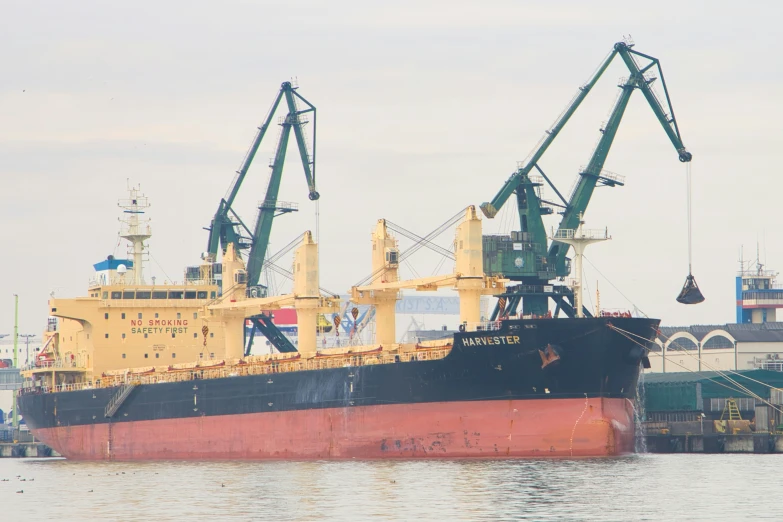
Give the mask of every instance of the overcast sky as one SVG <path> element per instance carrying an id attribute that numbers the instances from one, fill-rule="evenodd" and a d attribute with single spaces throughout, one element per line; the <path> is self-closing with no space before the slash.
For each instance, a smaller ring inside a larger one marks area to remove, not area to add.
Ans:
<path id="1" fill-rule="evenodd" d="M 0 245 L 0 334 L 13 331 L 13 293 L 20 294 L 20 333 L 39 333 L 45 325 L 47 296 L 84 296 L 93 263 L 124 252 L 117 239 L 117 199 L 123 197 L 127 179 L 140 185 L 153 204 L 152 274 L 177 280 L 206 247 L 206 227 L 282 81 L 297 77 L 301 94 L 318 108 L 318 167 L 322 286 L 342 292 L 369 273 L 369 234 L 378 218 L 386 218 L 423 235 L 463 208 L 490 200 L 618 39 L 631 33 L 638 49 L 661 60 L 684 141 L 694 156 L 694 272 L 708 301 L 690 308 L 674 302 L 687 272 L 685 168 L 640 93 L 634 95 L 605 168 L 628 177 L 626 187 L 597 190 L 587 213 L 588 227 L 608 228 L 614 239 L 587 252 L 592 263 L 638 307 L 668 324 L 719 323 L 734 321 L 734 279 L 741 245 L 754 258 L 757 240 L 770 268 L 783 269 L 780 221 L 783 101 L 779 2 L 398 2 L 394 4 L 366 2 L 33 2 L 3 1 L 0 22 Z M 617 59 L 540 164 L 566 193 L 590 154 L 626 70 Z M 279 199 L 300 203 L 300 213 L 276 220 L 271 253 L 316 223 L 295 149 L 291 148 Z M 251 222 L 263 194 L 277 129 L 269 133 L 236 207 Z M 603 306 L 628 308 L 629 303 L 589 263 L 585 271 L 592 297 L 598 280 Z M 430 275 L 438 260 L 425 255 L 402 275 Z M 508 231 L 513 220 L 508 211 L 483 223 L 487 232 Z"/>

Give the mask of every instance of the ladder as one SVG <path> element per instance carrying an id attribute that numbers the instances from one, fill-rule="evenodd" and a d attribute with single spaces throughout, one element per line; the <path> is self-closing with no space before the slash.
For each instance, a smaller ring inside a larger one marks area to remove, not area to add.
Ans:
<path id="1" fill-rule="evenodd" d="M 729 421 L 742 420 L 736 401 L 732 398 L 727 398 L 723 411 L 721 415 L 721 420 L 724 420 L 724 417 L 727 416 Z"/>
<path id="2" fill-rule="evenodd" d="M 108 403 L 105 410 L 105 417 L 109 418 L 113 417 L 138 384 L 125 384 L 120 386 L 118 390 Z"/>

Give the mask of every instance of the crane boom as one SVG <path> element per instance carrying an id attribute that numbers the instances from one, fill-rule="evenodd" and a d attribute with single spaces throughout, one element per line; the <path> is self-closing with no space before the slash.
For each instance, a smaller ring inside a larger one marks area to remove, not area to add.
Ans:
<path id="1" fill-rule="evenodd" d="M 564 110 L 558 117 L 555 122 L 546 132 L 529 158 L 507 181 L 491 202 L 482 203 L 480 207 L 485 216 L 493 219 L 497 213 L 516 189 L 520 182 L 532 169 L 537 163 L 576 110 L 617 54 L 617 50 L 613 49 L 586 83 L 582 85 Z"/>
<path id="2" fill-rule="evenodd" d="M 315 107 L 299 94 L 291 82 L 283 82 L 279 91 L 266 117 L 255 136 L 251 145 L 225 196 L 221 201 L 209 228 L 207 254 L 212 260 L 216 260 L 219 246 L 224 253 L 228 243 L 233 244 L 238 251 L 249 246 L 253 272 L 248 272 L 253 285 L 258 282 L 271 231 L 271 223 L 276 211 L 288 212 L 296 209 L 289 207 L 282 210 L 276 207 L 283 165 L 289 135 L 292 127 L 296 137 L 305 173 L 310 199 L 317 200 L 320 196 L 316 189 L 315 178 L 315 117 L 313 123 L 313 155 L 308 154 L 306 141 L 302 128 L 307 122 L 300 116 L 311 111 L 315 116 Z M 266 195 L 259 209 L 259 215 L 248 245 L 241 242 L 243 238 L 239 228 L 249 230 L 236 215 L 232 206 L 262 141 L 283 98 L 285 98 L 289 111 L 281 124 L 283 128 L 276 151 Z M 307 109 L 299 111 L 296 105 L 296 97 L 307 105 Z"/>
<path id="3" fill-rule="evenodd" d="M 257 132 L 229 189 L 225 198 L 221 199 L 218 210 L 213 218 L 210 226 L 207 252 L 215 259 L 219 245 L 224 251 L 228 243 L 234 243 L 235 247 L 239 248 L 239 237 L 228 214 L 260 145 L 283 96 L 285 89 L 281 88 L 266 117 Z"/>
<path id="4" fill-rule="evenodd" d="M 484 236 L 484 266 L 488 275 L 496 275 L 523 282 L 508 291 L 509 308 L 515 310 L 519 302 L 523 304 L 523 314 L 543 314 L 548 311 L 548 298 L 554 298 L 559 308 L 568 309 L 570 296 L 560 288 L 554 289 L 549 281 L 569 275 L 570 267 L 566 257 L 569 247 L 557 241 L 549 243 L 542 217 L 553 212 L 552 206 L 561 205 L 542 200 L 540 188 L 544 182 L 548 183 L 564 203 L 559 229 L 574 229 L 586 209 L 597 186 L 615 186 L 624 184 L 622 178 L 603 169 L 632 93 L 637 89 L 641 91 L 676 150 L 681 162 L 690 162 L 692 157 L 683 144 L 659 61 L 655 58 L 631 49 L 633 44 L 623 41 L 615 44 L 611 52 L 588 82 L 572 100 L 528 158 L 507 181 L 492 201 L 480 206 L 486 217 L 493 218 L 512 193 L 516 193 L 521 232 L 512 232 L 510 236 Z M 602 134 L 586 166 L 580 170 L 577 182 L 567 201 L 541 169 L 538 163 L 549 146 L 612 60 L 618 54 L 631 74 L 619 86 L 621 90 L 607 121 L 600 130 Z M 660 79 L 665 96 L 659 100 L 652 88 L 652 84 Z M 531 175 L 534 167 L 543 177 Z M 636 58 L 642 58 L 645 65 L 641 68 Z"/>
<path id="5" fill-rule="evenodd" d="M 627 44 L 621 42 L 614 45 L 631 73 L 627 80 L 619 86 L 622 90 L 606 124 L 601 130 L 602 135 L 591 157 L 586 169 L 580 173 L 580 178 L 558 228 L 560 230 L 576 228 L 580 215 L 585 212 L 597 183 L 602 180 L 612 185 L 613 180 L 602 177 L 601 173 L 632 93 L 637 89 L 641 91 L 676 150 L 680 161 L 687 162 L 692 161 L 692 155 L 685 147 L 681 139 L 668 96 L 668 91 L 663 81 L 659 61 L 652 57 L 633 51 Z M 568 251 L 568 246 L 554 240 L 549 248 L 549 257 L 554 259 L 556 275 L 563 277 L 569 274 L 564 259 Z M 667 115 L 656 95 L 650 87 L 655 78 L 646 78 L 644 72 L 656 66 L 660 74 L 671 116 Z M 640 69 L 632 55 L 637 54 L 651 60 L 644 70 Z"/>
<path id="6" fill-rule="evenodd" d="M 258 285 L 271 233 L 273 219 L 278 208 L 277 201 L 290 131 L 292 124 L 286 120 L 283 125 L 272 166 L 272 170 L 267 189 L 264 199 L 259 208 L 258 217 L 256 221 L 253 236 L 254 240 L 249 251 L 247 265 L 248 285 L 252 287 Z"/>

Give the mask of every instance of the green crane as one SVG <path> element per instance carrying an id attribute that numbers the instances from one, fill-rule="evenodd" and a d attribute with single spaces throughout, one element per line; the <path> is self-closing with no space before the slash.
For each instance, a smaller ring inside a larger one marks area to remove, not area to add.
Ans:
<path id="1" fill-rule="evenodd" d="M 637 90 L 641 91 L 675 148 L 681 162 L 691 162 L 692 156 L 683 145 L 659 61 L 655 58 L 634 50 L 632 43 L 618 42 L 597 70 L 579 90 L 531 154 L 510 177 L 492 201 L 481 205 L 482 212 L 489 218 L 493 218 L 511 196 L 516 193 L 520 224 L 520 232 L 512 232 L 511 237 L 494 235 L 484 236 L 485 271 L 491 275 L 500 275 L 523 283 L 510 290 L 506 300 L 498 300 L 505 308 L 496 307 L 493 318 L 505 313 L 515 314 L 521 301 L 523 314 L 543 315 L 548 311 L 548 298 L 554 299 L 558 309 L 573 315 L 573 299 L 567 288 L 549 285 L 553 279 L 566 277 L 570 272 L 570 262 L 567 258 L 568 246 L 555 241 L 549 244 L 542 217 L 553 213 L 553 207 L 559 207 L 562 218 L 558 229 L 575 229 L 581 216 L 585 212 L 595 188 L 599 186 L 623 186 L 623 178 L 602 169 L 606 160 L 632 93 Z M 612 61 L 619 54 L 631 74 L 619 86 L 621 90 L 608 120 L 601 128 L 601 137 L 586 166 L 580 169 L 578 181 L 567 200 L 539 166 L 540 159 Z M 541 189 L 545 181 L 560 199 L 559 203 L 542 200 Z M 665 105 L 660 102 L 651 85 L 658 80 L 662 83 Z M 637 62 L 636 57 L 648 62 L 641 68 Z"/>
<path id="2" fill-rule="evenodd" d="M 298 210 L 294 204 L 278 202 L 278 196 L 287 147 L 291 131 L 293 130 L 304 170 L 309 192 L 309 199 L 314 201 L 320 198 L 315 186 L 316 110 L 312 104 L 299 94 L 291 82 L 283 82 L 271 108 L 255 137 L 226 195 L 221 201 L 209 228 L 207 256 L 213 262 L 217 260 L 218 247 L 224 252 L 229 244 L 233 244 L 236 250 L 249 249 L 247 257 L 248 286 L 252 287 L 258 285 L 268 246 L 274 217 Z M 232 206 L 262 141 L 283 98 L 285 98 L 288 112 L 279 122 L 282 128 L 273 162 L 271 166 L 272 170 L 265 196 L 259 207 L 257 219 L 252 231 L 241 219 Z M 308 151 L 307 143 L 303 128 L 308 121 L 303 116 L 311 111 L 313 115 L 313 135 L 312 156 Z M 302 101 L 307 107 L 301 111 L 297 106 L 297 99 Z"/>

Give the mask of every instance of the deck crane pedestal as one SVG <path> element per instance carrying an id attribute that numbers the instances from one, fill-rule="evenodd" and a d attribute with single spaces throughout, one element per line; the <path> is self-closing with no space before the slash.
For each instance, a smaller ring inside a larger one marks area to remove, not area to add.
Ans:
<path id="1" fill-rule="evenodd" d="M 465 209 L 464 220 L 457 228 L 455 243 L 455 273 L 447 275 L 440 275 L 409 280 L 398 280 L 398 267 L 401 256 L 397 248 L 396 240 L 388 233 L 385 220 L 379 220 L 372 235 L 373 253 L 373 273 L 369 284 L 351 287 L 351 302 L 374 305 L 376 310 L 376 343 L 388 347 L 396 342 L 395 306 L 401 290 L 432 291 L 446 287 L 453 288 L 458 292 L 460 300 L 460 324 L 474 324 L 481 322 L 480 301 L 481 295 L 498 295 L 505 291 L 505 280 L 497 277 L 489 277 L 484 274 L 482 250 L 482 226 L 475 207 L 470 206 Z"/>
<path id="2" fill-rule="evenodd" d="M 224 198 L 220 200 L 219 206 L 208 228 L 209 234 L 207 249 L 203 256 L 206 265 L 217 264 L 218 248 L 224 255 L 229 244 L 238 253 L 242 250 L 247 250 L 247 294 L 253 297 L 266 297 L 266 288 L 258 285 L 267 253 L 274 217 L 299 210 L 296 204 L 277 201 L 290 135 L 293 131 L 307 182 L 309 199 L 313 201 L 320 199 L 320 195 L 316 189 L 316 108 L 296 91 L 298 87 L 290 82 L 283 82 L 273 104 L 255 136 L 251 145 Z M 287 114 L 278 120 L 281 130 L 274 157 L 270 165 L 271 173 L 264 198 L 259 204 L 257 218 L 252 229 L 246 225 L 233 208 L 233 204 L 257 152 L 283 98 L 288 110 Z M 270 317 L 261 314 L 250 318 L 254 324 L 248 345 L 248 352 L 256 329 L 261 330 L 279 351 L 295 351 L 294 347 L 274 325 Z M 312 113 L 312 152 L 310 152 L 304 130 L 308 113 Z M 300 110 L 296 101 L 302 102 L 306 107 Z"/>
<path id="3" fill-rule="evenodd" d="M 507 289 L 505 315 L 516 315 L 521 303 L 523 315 L 546 315 L 550 298 L 556 302 L 556 312 L 562 310 L 569 316 L 577 315 L 572 291 L 566 287 L 550 284 L 555 279 L 563 280 L 571 271 L 570 260 L 566 256 L 570 246 L 556 239 L 549 244 L 542 216 L 552 213 L 552 207 L 560 208 L 563 216 L 557 230 L 575 229 L 587 207 L 595 188 L 599 186 L 624 186 L 624 178 L 603 168 L 630 98 L 634 91 L 641 91 L 676 150 L 680 162 L 689 163 L 693 157 L 683 144 L 659 61 L 655 58 L 634 50 L 631 41 L 617 42 L 610 53 L 587 82 L 580 87 L 577 93 L 526 160 L 521 163 L 492 201 L 479 206 L 486 217 L 493 219 L 512 194 L 516 194 L 521 229 L 508 235 L 486 235 L 483 242 L 485 271 L 489 275 L 497 275 L 521 283 Z M 620 56 L 631 74 L 617 85 L 621 90 L 608 119 L 600 128 L 601 136 L 587 164 L 580 169 L 578 181 L 567 200 L 544 172 L 539 163 L 543 155 L 616 56 Z M 682 292 L 687 298 L 677 300 L 691 305 L 703 300 L 691 272 Z M 541 188 L 545 182 L 554 190 L 561 202 L 546 201 L 541 198 Z M 653 90 L 653 85 L 657 80 L 662 86 L 664 97 L 662 102 Z M 496 306 L 491 319 L 497 318 L 501 310 Z M 688 234 L 690 242 L 690 221 Z"/>

